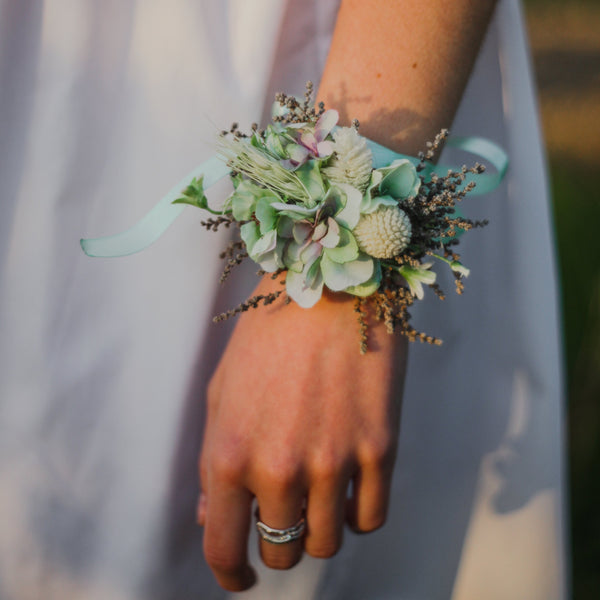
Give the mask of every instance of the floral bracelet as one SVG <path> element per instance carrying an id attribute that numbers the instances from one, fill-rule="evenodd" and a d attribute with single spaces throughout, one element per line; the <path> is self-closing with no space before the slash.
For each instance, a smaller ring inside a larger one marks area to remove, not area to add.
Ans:
<path id="1" fill-rule="evenodd" d="M 257 306 L 270 304 L 282 295 L 306 309 L 319 302 L 324 288 L 354 296 L 360 331 L 360 352 L 367 352 L 368 316 L 384 322 L 388 332 L 399 331 L 410 339 L 439 345 L 441 340 L 412 328 L 409 310 L 415 299 L 423 299 L 425 284 L 442 300 L 445 295 L 436 282 L 435 262 L 447 264 L 454 276 L 456 293 L 462 293 L 468 272 L 456 250 L 462 233 L 488 223 L 462 217 L 456 206 L 475 186 L 485 169 L 479 164 L 454 170 L 433 167 L 431 161 L 449 135 L 445 129 L 415 158 L 395 154 L 360 135 L 357 120 L 349 127 L 337 127 L 338 112 L 312 103 L 312 85 L 309 81 L 303 101 L 281 93 L 276 95 L 277 114 L 264 130 L 253 124 L 250 134 L 241 133 L 236 123 L 218 137 L 217 152 L 231 178 L 234 189 L 219 210 L 210 207 L 204 191 L 217 179 L 214 168 L 203 168 L 173 200 L 170 193 L 159 203 L 168 227 L 167 202 L 177 205 L 193 205 L 213 214 L 201 223 L 208 230 L 237 225 L 240 237 L 232 241 L 221 255 L 227 261 L 221 281 L 226 279 L 233 267 L 248 257 L 260 266 L 260 274 L 271 273 L 273 278 L 282 277 L 283 288 L 267 295 L 255 296 L 214 318 L 217 322 Z M 117 237 L 81 241 L 85 252 L 96 257 L 123 254 L 121 246 L 137 235 L 139 250 L 159 236 L 142 223 Z M 507 167 L 506 155 L 494 143 L 469 137 L 460 147 L 489 156 L 499 172 L 485 187 L 487 192 L 499 183 Z"/>

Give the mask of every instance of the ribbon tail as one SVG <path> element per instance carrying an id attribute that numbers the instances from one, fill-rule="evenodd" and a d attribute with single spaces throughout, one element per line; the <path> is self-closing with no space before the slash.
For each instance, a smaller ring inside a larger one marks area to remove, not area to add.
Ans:
<path id="1" fill-rule="evenodd" d="M 418 158 L 398 153 L 373 141 L 369 139 L 366 139 L 367 145 L 371 152 L 373 164 L 373 168 L 381 168 L 390 165 L 394 160 L 403 159 L 409 159 L 415 166 L 420 162 Z"/>
<path id="2" fill-rule="evenodd" d="M 80 240 L 81 247 L 85 254 L 92 257 L 113 257 L 124 256 L 136 253 L 146 248 L 158 239 L 183 211 L 184 205 L 171 203 L 181 195 L 181 190 L 185 188 L 193 178 L 204 176 L 204 189 L 207 189 L 228 174 L 230 170 L 222 160 L 217 157 L 213 156 L 188 174 L 167 193 L 145 216 L 128 230 L 114 235 Z"/>
<path id="3" fill-rule="evenodd" d="M 454 138 L 450 137 L 447 142 L 448 146 L 462 150 L 478 156 L 491 164 L 495 168 L 496 173 L 467 174 L 463 187 L 473 180 L 477 186 L 468 194 L 472 195 L 482 195 L 490 192 L 497 188 L 500 184 L 505 175 L 508 168 L 508 157 L 502 148 L 493 142 L 484 138 L 474 137 Z"/>
<path id="4" fill-rule="evenodd" d="M 482 195 L 490 192 L 497 188 L 504 177 L 508 167 L 508 156 L 498 145 L 484 138 L 474 137 L 455 138 L 449 137 L 446 142 L 446 146 L 456 148 L 477 155 L 483 160 L 490 163 L 495 169 L 496 173 L 467 174 L 465 181 L 460 187 L 465 187 L 470 181 L 475 181 L 476 185 L 469 195 Z M 370 140 L 366 140 L 372 154 L 374 169 L 389 165 L 393 161 L 399 159 L 408 159 L 416 166 L 420 159 L 395 152 Z M 432 171 L 441 176 L 445 175 L 451 166 L 439 164 L 424 172 L 428 174 Z"/>

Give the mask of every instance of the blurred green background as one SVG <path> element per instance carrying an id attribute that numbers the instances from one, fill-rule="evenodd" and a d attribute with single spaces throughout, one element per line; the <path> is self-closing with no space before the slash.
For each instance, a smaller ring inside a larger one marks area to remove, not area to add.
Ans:
<path id="1" fill-rule="evenodd" d="M 561 283 L 567 375 L 571 538 L 572 548 L 572 583 L 574 600 L 598 600 L 600 596 L 600 250 L 596 244 L 597 228 L 600 224 L 600 2 L 596 0 L 525 0 L 525 8 L 537 81 L 542 122 L 548 150 Z"/>

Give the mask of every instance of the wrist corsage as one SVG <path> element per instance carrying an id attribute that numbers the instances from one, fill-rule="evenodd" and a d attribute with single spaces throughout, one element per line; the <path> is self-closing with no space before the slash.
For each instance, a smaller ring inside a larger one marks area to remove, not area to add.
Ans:
<path id="1" fill-rule="evenodd" d="M 280 93 L 276 97 L 276 117 L 263 131 L 253 124 L 250 134 L 241 133 L 236 123 L 218 137 L 217 154 L 223 162 L 218 168 L 213 159 L 199 169 L 198 174 L 175 199 L 169 193 L 153 211 L 163 213 L 162 225 L 156 225 L 156 214 L 127 232 L 108 238 L 81 241 L 86 254 L 99 256 L 126 254 L 150 244 L 175 217 L 167 208 L 167 201 L 174 208 L 188 203 L 213 214 L 201 223 L 209 230 L 238 225 L 240 238 L 233 240 L 221 255 L 227 261 L 221 281 L 225 280 L 232 268 L 248 257 L 260 266 L 260 272 L 282 277 L 283 288 L 268 295 L 254 297 L 215 318 L 216 322 L 262 304 L 270 304 L 281 295 L 307 309 L 318 303 L 325 288 L 354 296 L 361 335 L 361 353 L 367 350 L 367 316 L 384 322 L 389 333 L 398 331 L 411 339 L 440 345 L 441 339 L 417 331 L 410 323 L 409 307 L 424 295 L 425 285 L 443 300 L 444 294 L 436 282 L 435 265 L 446 265 L 454 275 L 456 292 L 461 293 L 469 271 L 456 251 L 461 233 L 488 223 L 465 218 L 457 211 L 456 204 L 475 188 L 477 178 L 487 177 L 483 192 L 496 186 L 506 170 L 506 156 L 496 145 L 476 137 L 453 143 L 490 158 L 499 173 L 483 176 L 484 166 L 477 164 L 457 170 L 435 167 L 430 162 L 449 135 L 444 129 L 417 158 L 396 154 L 361 136 L 357 120 L 349 127 L 337 127 L 338 111 L 312 104 L 312 85 L 308 83 L 304 101 Z M 230 174 L 234 190 L 219 210 L 209 206 L 204 191 L 226 172 Z"/>

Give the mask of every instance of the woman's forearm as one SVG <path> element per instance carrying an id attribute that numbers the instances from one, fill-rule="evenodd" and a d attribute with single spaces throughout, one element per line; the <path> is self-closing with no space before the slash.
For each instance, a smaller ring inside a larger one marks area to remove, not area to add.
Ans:
<path id="1" fill-rule="evenodd" d="M 343 0 L 319 92 L 319 99 L 325 101 L 327 107 L 339 109 L 342 123 L 347 124 L 354 118 L 359 119 L 361 134 L 395 150 L 414 155 L 443 128 L 450 126 L 467 82 L 494 8 L 495 0 L 348 0 Z"/>

